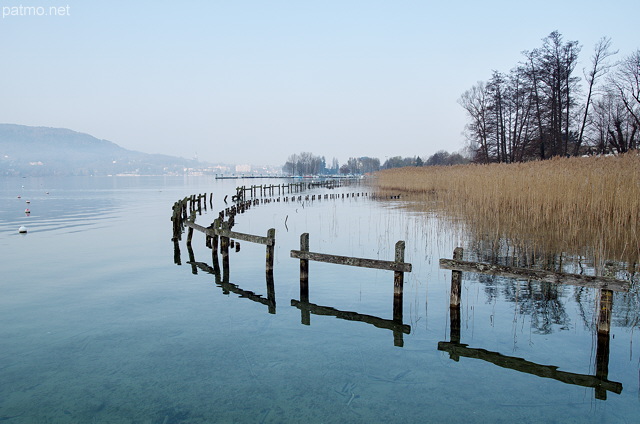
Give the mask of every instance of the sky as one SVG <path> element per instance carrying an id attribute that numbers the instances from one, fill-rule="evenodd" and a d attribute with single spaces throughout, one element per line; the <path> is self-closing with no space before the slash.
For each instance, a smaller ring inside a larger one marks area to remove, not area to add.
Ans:
<path id="1" fill-rule="evenodd" d="M 577 75 L 587 66 L 595 43 L 603 36 L 610 37 L 619 59 L 640 48 L 640 4 L 637 0 L 516 2 L 495 0 L 444 2 L 409 0 L 310 0 L 106 1 L 84 0 L 0 0 L 0 76 L 0 123 L 66 128 L 106 139 L 128 149 L 197 159 L 208 162 L 281 166 L 292 153 L 308 152 L 344 163 L 350 157 L 373 156 L 383 161 L 393 156 L 426 158 L 439 150 L 458 151 L 465 147 L 463 132 L 467 119 L 457 99 L 477 82 L 489 80 L 493 70 L 507 72 L 523 60 L 522 51 L 541 47 L 543 38 L 556 29 L 567 40 L 577 40 L 582 47 Z"/>

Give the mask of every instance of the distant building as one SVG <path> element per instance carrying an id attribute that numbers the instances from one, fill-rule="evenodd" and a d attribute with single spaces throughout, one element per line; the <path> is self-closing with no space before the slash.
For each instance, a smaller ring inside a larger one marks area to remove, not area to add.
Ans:
<path id="1" fill-rule="evenodd" d="M 245 165 L 236 165 L 235 167 L 235 171 L 238 173 L 247 173 L 251 172 L 251 165 L 247 165 L 249 164 Z"/>

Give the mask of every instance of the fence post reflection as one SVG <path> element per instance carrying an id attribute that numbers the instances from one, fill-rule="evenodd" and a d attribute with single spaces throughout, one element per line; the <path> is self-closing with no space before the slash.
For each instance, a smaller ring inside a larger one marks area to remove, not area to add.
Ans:
<path id="1" fill-rule="evenodd" d="M 610 330 L 613 301 L 613 291 L 601 288 L 600 293 L 597 334 L 596 361 L 596 377 L 604 380 L 608 380 L 608 369 L 610 348 Z M 607 396 L 607 391 L 602 387 L 597 387 L 595 391 L 595 398 L 602 400 L 606 400 Z"/>

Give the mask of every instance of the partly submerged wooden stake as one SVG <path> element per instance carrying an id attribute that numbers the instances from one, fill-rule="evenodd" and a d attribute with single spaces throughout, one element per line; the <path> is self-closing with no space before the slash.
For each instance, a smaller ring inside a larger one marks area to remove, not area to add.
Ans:
<path id="1" fill-rule="evenodd" d="M 450 305 L 452 307 L 460 306 L 461 289 L 462 271 L 452 270 L 451 282 Z M 463 247 L 458 247 L 454 249 L 453 258 L 455 260 L 463 260 Z"/>

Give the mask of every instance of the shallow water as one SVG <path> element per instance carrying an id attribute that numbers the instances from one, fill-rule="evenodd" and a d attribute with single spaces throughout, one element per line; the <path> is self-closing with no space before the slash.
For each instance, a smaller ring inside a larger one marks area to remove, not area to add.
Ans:
<path id="1" fill-rule="evenodd" d="M 4 179 L 0 181 L 0 252 L 2 259 L 0 315 L 0 420 L 9 423 L 179 423 L 510 422 L 636 422 L 640 403 L 640 356 L 638 352 L 638 295 L 615 293 L 607 362 L 596 333 L 598 291 L 464 273 L 459 340 L 468 347 L 456 361 L 445 351 L 452 339 L 449 304 L 450 271 L 439 269 L 438 258 L 451 257 L 453 249 L 466 241 L 434 213 L 426 217 L 402 209 L 400 201 L 378 201 L 365 196 L 316 201 L 261 204 L 237 216 L 234 230 L 264 236 L 269 228 L 276 228 L 274 276 L 275 309 L 217 283 L 216 276 L 206 271 L 213 261 L 202 234 L 194 233 L 191 259 L 184 238 L 178 244 L 180 265 L 176 265 L 170 218 L 173 202 L 191 194 L 214 192 L 214 205 L 195 220 L 206 227 L 225 206 L 223 196 L 234 194 L 236 185 L 284 182 L 171 177 Z M 304 231 L 310 233 L 310 251 L 392 261 L 396 240 L 406 241 L 406 258 L 414 268 L 404 279 L 403 324 L 410 326 L 409 334 L 400 335 L 361 320 L 393 323 L 393 272 L 310 262 L 309 302 L 343 311 L 344 319 L 311 313 L 306 326 L 303 312 L 292 304 L 299 299 L 299 261 L 290 257 Z M 267 298 L 264 246 L 241 242 L 240 252 L 231 251 L 229 281 L 238 289 Z M 607 381 L 622 384 L 620 393 L 600 391 L 574 383 L 607 370 Z M 370 192 L 365 185 L 331 190 L 315 189 L 304 194 Z M 28 234 L 17 234 L 20 225 L 28 226 Z"/>

